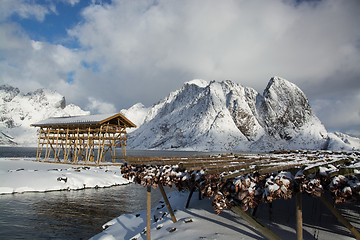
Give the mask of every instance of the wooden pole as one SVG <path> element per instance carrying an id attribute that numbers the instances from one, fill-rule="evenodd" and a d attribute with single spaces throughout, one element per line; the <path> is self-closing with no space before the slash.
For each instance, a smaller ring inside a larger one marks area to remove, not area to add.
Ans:
<path id="1" fill-rule="evenodd" d="M 41 130 L 41 142 L 39 139 L 41 147 L 40 149 L 39 147 L 39 151 L 37 156 L 37 160 L 40 160 L 43 148 L 44 148 L 44 142 L 45 134 L 42 128 Z"/>
<path id="2" fill-rule="evenodd" d="M 36 160 L 39 160 L 40 158 L 41 151 L 40 150 L 40 143 L 42 132 L 42 126 L 39 131 L 38 148 L 37 146 L 37 149 Z M 40 151 L 40 155 L 39 153 Z"/>
<path id="3" fill-rule="evenodd" d="M 299 192 L 297 192 L 296 195 L 296 239 L 298 240 L 302 240 L 303 238 L 303 228 L 302 211 L 302 194 Z"/>
<path id="4" fill-rule="evenodd" d="M 147 187 L 147 228 L 146 232 L 147 236 L 147 240 L 151 240 L 151 187 L 149 184 Z"/>
<path id="5" fill-rule="evenodd" d="M 267 228 L 255 219 L 249 214 L 244 211 L 238 206 L 235 206 L 231 208 L 231 210 L 238 214 L 241 217 L 264 236 L 270 240 L 279 240 L 281 239 L 277 236 Z"/>
<path id="6" fill-rule="evenodd" d="M 68 161 L 68 157 L 70 150 L 70 146 L 68 146 L 69 129 L 69 128 L 70 127 L 67 127 L 65 141 L 65 149 L 64 158 L 64 162 L 67 162 Z"/>
<path id="7" fill-rule="evenodd" d="M 191 198 L 196 188 L 194 188 L 196 187 L 192 188 L 189 194 L 188 199 L 186 204 L 186 208 L 188 208 Z"/>
<path id="8" fill-rule="evenodd" d="M 360 233 L 344 218 L 338 210 L 334 208 L 332 204 L 322 195 L 319 198 L 324 204 L 339 220 L 339 221 L 343 223 L 345 227 L 347 227 L 353 234 L 357 239 L 360 239 Z"/>
<path id="9" fill-rule="evenodd" d="M 102 139 L 102 141 L 101 150 L 99 163 L 101 162 L 105 162 L 103 161 L 104 157 L 103 155 L 104 151 L 105 143 L 106 132 L 104 133 L 103 133 L 101 137 Z"/>
<path id="10" fill-rule="evenodd" d="M 126 141 L 126 131 L 124 134 L 125 139 L 124 142 L 124 154 L 125 152 L 124 156 L 128 155 L 127 154 L 126 149 L 127 144 Z"/>
<path id="11" fill-rule="evenodd" d="M 48 127 L 46 137 L 47 138 L 47 142 L 45 156 L 45 161 L 47 162 L 49 158 L 50 150 L 50 146 L 49 148 L 50 144 L 49 136 L 50 132 L 50 130 Z"/>
<path id="12" fill-rule="evenodd" d="M 161 183 L 157 186 L 159 186 L 162 196 L 168 209 L 172 219 L 175 224 L 177 221 L 171 206 L 169 202 L 165 191 Z"/>
<path id="13" fill-rule="evenodd" d="M 85 149 L 86 153 L 85 160 L 85 164 L 88 164 L 90 152 L 89 154 L 90 151 L 88 151 L 92 148 L 90 146 L 89 148 L 90 140 L 90 126 L 88 129 L 87 140 L 86 151 Z"/>
<path id="14" fill-rule="evenodd" d="M 120 143 L 122 151 L 122 155 L 125 156 L 126 156 L 124 153 L 124 149 L 122 137 L 122 133 L 120 131 L 119 140 L 120 138 Z"/>
<path id="15" fill-rule="evenodd" d="M 54 155 L 54 161 L 57 162 L 55 161 L 60 161 L 59 157 L 58 156 L 58 148 L 59 134 L 59 129 L 60 131 L 59 127 L 57 130 L 56 141 Z"/>
<path id="16" fill-rule="evenodd" d="M 100 154 L 101 146 L 101 142 L 102 136 L 101 138 L 102 130 L 103 126 L 101 124 L 100 129 L 100 131 L 98 135 L 99 136 L 98 139 L 99 144 L 98 147 L 98 151 L 97 158 L 96 162 L 97 160 L 97 165 L 101 164 L 100 163 Z"/>

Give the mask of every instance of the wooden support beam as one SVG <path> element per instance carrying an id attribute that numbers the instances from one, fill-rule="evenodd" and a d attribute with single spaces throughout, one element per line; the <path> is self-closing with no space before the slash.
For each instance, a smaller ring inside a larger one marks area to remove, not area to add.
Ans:
<path id="1" fill-rule="evenodd" d="M 74 161 L 72 162 L 77 163 L 78 161 L 78 144 L 80 143 L 79 140 L 79 128 L 77 128 L 75 143 L 74 151 L 75 149 L 74 156 Z"/>
<path id="2" fill-rule="evenodd" d="M 297 192 L 296 195 L 296 239 L 299 240 L 303 240 L 303 226 L 302 209 L 302 194 L 299 192 Z"/>
<path id="3" fill-rule="evenodd" d="M 42 128 L 40 128 L 39 133 L 38 145 L 37 149 L 36 160 L 39 160 L 40 158 L 41 151 L 40 150 L 40 143 L 42 131 Z"/>
<path id="4" fill-rule="evenodd" d="M 146 229 L 147 240 L 151 240 L 151 186 L 149 185 L 147 185 L 147 231 Z"/>
<path id="5" fill-rule="evenodd" d="M 100 157 L 101 143 L 101 139 L 100 141 L 101 137 L 103 125 L 102 127 L 101 125 L 100 130 L 98 134 L 99 138 L 98 142 L 99 141 L 98 148 L 97 161 L 96 159 L 98 165 L 99 163 L 100 165 Z"/>
<path id="6" fill-rule="evenodd" d="M 58 150 L 57 152 L 58 148 L 59 134 L 59 128 L 56 135 L 56 141 L 54 153 L 54 161 L 60 161 L 59 157 L 58 156 Z"/>
<path id="7" fill-rule="evenodd" d="M 165 191 L 161 183 L 158 185 L 161 192 L 163 198 L 167 207 L 173 222 L 176 223 L 177 221 L 171 206 L 169 202 Z"/>
<path id="8" fill-rule="evenodd" d="M 324 195 L 321 195 L 319 198 L 330 211 L 338 218 L 340 222 L 344 224 L 345 227 L 349 229 L 354 236 L 358 239 L 360 239 L 360 233 L 352 226 L 349 221 L 345 219 L 337 209 L 333 207 L 333 206 L 327 199 Z"/>
<path id="9" fill-rule="evenodd" d="M 193 194 L 196 189 L 195 187 L 193 188 L 192 188 L 189 194 L 188 199 L 186 204 L 186 208 L 188 208 L 191 198 Z"/>
<path id="10" fill-rule="evenodd" d="M 64 158 L 64 162 L 67 162 L 68 161 L 68 157 L 70 150 L 70 146 L 68 146 L 69 129 L 68 127 L 66 131 L 65 144 Z"/>
<path id="11" fill-rule="evenodd" d="M 259 232 L 264 236 L 270 240 L 280 240 L 280 238 L 259 222 L 251 216 L 251 215 L 244 211 L 238 206 L 235 206 L 230 209 L 236 213 L 246 221 Z"/>
<path id="12" fill-rule="evenodd" d="M 128 155 L 127 154 L 126 149 L 127 144 L 126 141 L 126 131 L 124 134 L 125 141 L 124 139 L 124 156 Z"/>
<path id="13" fill-rule="evenodd" d="M 47 136 L 47 140 L 46 138 L 47 142 L 45 156 L 45 161 L 48 161 L 50 152 L 49 145 L 50 145 L 49 134 L 49 130 L 48 128 L 45 134 Z"/>
<path id="14" fill-rule="evenodd" d="M 89 159 L 90 155 L 91 146 L 90 145 L 90 141 L 91 129 L 89 126 L 87 136 L 86 152 L 85 160 L 85 164 L 88 164 Z"/>

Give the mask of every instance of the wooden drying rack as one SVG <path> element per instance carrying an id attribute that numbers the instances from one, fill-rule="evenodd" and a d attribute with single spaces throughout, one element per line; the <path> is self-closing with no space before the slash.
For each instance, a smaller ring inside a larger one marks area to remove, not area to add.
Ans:
<path id="1" fill-rule="evenodd" d="M 275 154 L 269 155 L 257 154 L 250 155 L 236 155 L 201 156 L 189 157 L 140 157 L 128 156 L 124 158 L 124 161 L 131 165 L 178 165 L 179 168 L 183 168 L 189 171 L 194 170 L 203 170 L 205 175 L 227 172 L 232 171 L 236 171 L 236 173 L 224 176 L 224 178 L 234 178 L 241 175 L 252 173 L 256 171 L 262 174 L 283 171 L 293 171 L 296 169 L 305 168 L 304 164 L 305 160 L 310 159 L 305 155 L 309 152 L 299 152 L 305 156 L 303 161 L 297 159 L 291 154 L 300 154 L 298 152 L 288 151 L 277 152 L 282 153 L 289 154 L 286 158 L 278 156 Z M 251 215 L 244 211 L 239 206 L 235 206 L 230 209 L 235 212 L 268 239 L 276 240 L 281 239 L 255 219 Z M 322 194 L 319 198 L 325 205 L 354 235 L 358 239 L 360 239 L 360 234 Z M 296 232 L 297 240 L 303 239 L 302 214 L 302 195 L 299 191 L 296 195 Z M 330 163 L 345 161 L 344 159 L 336 161 L 328 159 L 320 159 L 312 158 L 311 166 L 304 170 L 305 176 L 313 173 L 319 171 L 319 167 Z M 147 240 L 151 240 L 151 185 L 147 185 Z M 160 191 L 174 223 L 177 221 L 162 184 L 159 184 Z M 358 169 L 348 169 L 344 171 L 341 169 L 331 175 L 345 174 L 343 175 L 355 175 Z M 195 189 L 190 192 L 186 207 L 188 207 L 190 200 Z"/>

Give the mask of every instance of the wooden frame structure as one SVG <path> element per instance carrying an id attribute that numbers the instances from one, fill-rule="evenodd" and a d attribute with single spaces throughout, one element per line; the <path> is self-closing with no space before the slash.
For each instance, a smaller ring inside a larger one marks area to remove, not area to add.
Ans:
<path id="1" fill-rule="evenodd" d="M 87 164 L 96 161 L 97 164 L 105 160 L 105 155 L 110 149 L 113 162 L 115 158 L 115 147 L 121 147 L 123 156 L 126 156 L 126 128 L 136 127 L 137 126 L 120 113 L 115 114 L 93 115 L 66 117 L 55 117 L 30 125 L 34 127 L 40 127 L 39 134 L 37 152 L 37 160 L 40 159 L 42 151 L 45 146 L 45 161 L 49 160 L 51 150 L 54 155 L 54 160 L 60 162 L 60 153 L 62 153 L 64 162 L 70 161 L 77 164 L 79 158 Z M 97 153 L 94 152 L 97 148 Z"/>
<path id="2" fill-rule="evenodd" d="M 352 162 L 353 165 L 347 165 L 355 159 L 347 155 L 347 152 L 330 152 L 341 156 L 334 159 L 329 158 L 326 151 L 321 154 L 317 151 L 316 156 L 303 157 L 301 152 L 296 153 L 304 159 L 298 159 L 294 158 L 294 151 L 283 151 L 274 154 L 283 154 L 277 158 L 275 155 L 269 156 L 262 156 L 259 154 L 254 154 L 255 157 L 225 155 L 223 156 L 203 156 L 181 157 L 143 157 L 131 156 L 126 158 L 127 166 L 121 170 L 125 178 L 133 175 L 128 173 L 135 171 L 141 172 L 141 174 L 136 174 L 138 181 L 147 186 L 147 240 L 151 240 L 151 186 L 160 188 L 162 194 L 174 223 L 177 221 L 171 206 L 163 189 L 169 182 L 181 182 L 175 178 L 171 179 L 166 176 L 162 176 L 161 170 L 155 170 L 164 166 L 174 166 L 176 172 L 181 171 L 203 171 L 206 176 L 235 171 L 237 172 L 222 176 L 222 179 L 231 179 L 256 172 L 263 174 L 285 171 L 294 174 L 302 168 L 302 173 L 307 176 L 319 174 L 321 166 L 326 166 L 330 164 L 338 170 L 328 169 L 326 175 L 331 183 L 331 178 L 340 175 L 346 176 L 351 175 L 358 175 L 359 166 Z M 272 240 L 279 240 L 280 238 L 254 218 L 255 214 L 251 215 L 245 211 L 234 200 L 234 204 L 230 209 L 241 217 L 266 238 Z M 294 188 L 296 199 L 295 207 L 296 219 L 296 240 L 303 240 L 303 211 L 302 194 L 310 194 L 307 192 Z M 338 219 L 356 238 L 360 240 L 360 234 L 357 230 L 333 205 L 324 195 L 321 191 L 319 195 L 314 194 L 313 197 L 317 197 Z M 188 188 L 190 191 L 186 206 L 188 208 L 193 193 L 197 188 L 201 197 L 200 186 L 193 185 L 188 177 L 188 182 L 183 184 L 182 190 Z M 140 166 L 137 170 L 132 169 L 129 165 Z M 354 194 L 358 194 L 358 190 L 353 190 Z M 210 188 L 210 185 L 205 185 L 205 189 Z M 160 173 L 160 176 L 152 173 L 155 172 Z M 169 168 L 165 171 L 170 174 Z M 309 160 L 312 161 L 309 167 Z M 360 152 L 355 155 L 360 156 Z M 164 177 L 161 181 L 159 177 Z M 322 157 L 326 154 L 327 158 Z M 347 185 L 340 185 L 344 187 Z"/>

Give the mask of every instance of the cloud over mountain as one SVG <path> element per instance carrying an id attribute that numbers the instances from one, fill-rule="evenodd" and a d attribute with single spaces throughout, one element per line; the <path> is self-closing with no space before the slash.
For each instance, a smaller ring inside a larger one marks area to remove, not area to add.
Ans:
<path id="1" fill-rule="evenodd" d="M 250 86 L 259 92 L 263 89 L 269 76 L 278 75 L 290 79 L 305 92 L 317 115 L 328 128 L 347 131 L 359 129 L 360 68 L 360 55 L 358 26 L 360 15 L 360 2 L 356 0 L 284 1 L 237 1 L 233 0 L 219 1 L 214 0 L 184 1 L 79 1 L 75 0 L 51 1 L 31 1 L 18 0 L 0 2 L 0 35 L 0 84 L 10 84 L 27 92 L 42 88 L 49 88 L 67 96 L 67 100 L 85 109 L 99 112 L 105 109 L 96 106 L 105 106 L 108 110 L 127 108 L 138 101 L 148 106 L 169 92 L 181 87 L 184 81 L 197 78 L 220 81 L 227 79 Z"/>

